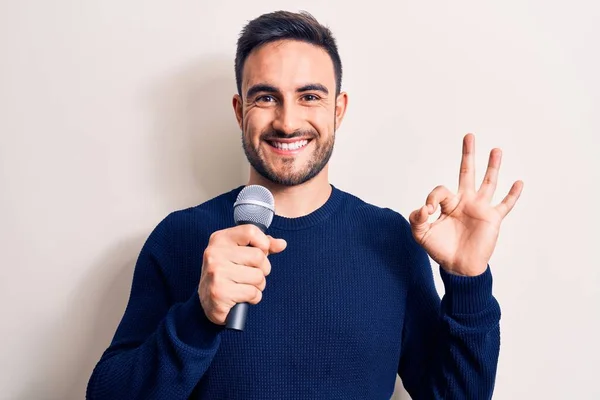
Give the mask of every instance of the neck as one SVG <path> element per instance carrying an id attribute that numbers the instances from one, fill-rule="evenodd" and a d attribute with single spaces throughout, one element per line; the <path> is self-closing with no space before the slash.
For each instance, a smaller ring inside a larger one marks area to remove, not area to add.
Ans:
<path id="1" fill-rule="evenodd" d="M 276 184 L 266 179 L 251 168 L 248 185 L 254 184 L 263 186 L 270 190 L 274 197 L 275 201 L 276 215 L 289 218 L 295 218 L 307 215 L 324 205 L 330 197 L 332 188 L 328 180 L 328 165 L 321 172 L 312 179 L 302 184 L 293 186 L 287 186 Z"/>

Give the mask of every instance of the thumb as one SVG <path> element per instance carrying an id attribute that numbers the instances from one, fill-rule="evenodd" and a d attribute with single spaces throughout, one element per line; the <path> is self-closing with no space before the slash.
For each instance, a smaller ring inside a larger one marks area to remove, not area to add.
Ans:
<path id="1" fill-rule="evenodd" d="M 277 239 L 270 236 L 267 237 L 271 240 L 270 241 L 269 254 L 274 254 L 282 252 L 287 246 L 287 242 L 283 239 Z"/>
<path id="2" fill-rule="evenodd" d="M 409 219 L 413 233 L 420 237 L 423 234 L 428 231 L 431 224 L 427 221 L 431 210 L 428 205 L 424 205 L 419 209 L 415 210 L 410 214 Z"/>

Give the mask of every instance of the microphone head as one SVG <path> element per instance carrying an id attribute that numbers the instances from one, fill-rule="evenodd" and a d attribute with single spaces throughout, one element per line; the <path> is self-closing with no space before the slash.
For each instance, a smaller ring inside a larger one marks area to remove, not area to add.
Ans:
<path id="1" fill-rule="evenodd" d="M 259 226 L 264 231 L 270 226 L 275 212 L 274 203 L 274 198 L 271 192 L 263 186 L 257 185 L 250 185 L 243 188 L 238 195 L 234 207 L 234 220 L 237 225 L 242 224 L 249 223 Z"/>

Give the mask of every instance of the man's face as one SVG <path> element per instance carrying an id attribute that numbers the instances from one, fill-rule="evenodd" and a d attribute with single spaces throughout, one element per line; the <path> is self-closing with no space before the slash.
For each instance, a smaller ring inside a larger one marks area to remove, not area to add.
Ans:
<path id="1" fill-rule="evenodd" d="M 336 128 L 341 122 L 346 105 L 346 93 L 336 96 L 335 74 L 332 60 L 325 50 L 304 42 L 285 40 L 267 44 L 254 50 L 246 59 L 242 76 L 242 97 L 235 95 L 233 103 L 242 133 L 243 148 L 252 167 L 265 178 L 275 183 L 288 186 L 304 183 L 319 174 L 326 166 L 333 151 Z"/>

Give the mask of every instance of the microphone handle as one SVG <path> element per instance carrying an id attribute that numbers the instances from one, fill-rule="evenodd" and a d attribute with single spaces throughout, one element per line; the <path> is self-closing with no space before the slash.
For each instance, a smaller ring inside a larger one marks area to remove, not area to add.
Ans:
<path id="1" fill-rule="evenodd" d="M 233 306 L 227 316 L 226 321 L 226 328 L 233 330 L 243 331 L 245 327 L 246 320 L 249 307 L 249 303 L 245 302 L 243 303 L 239 303 Z M 239 221 L 236 225 L 251 224 L 257 226 L 265 234 L 267 227 L 259 223 L 251 221 Z"/>

